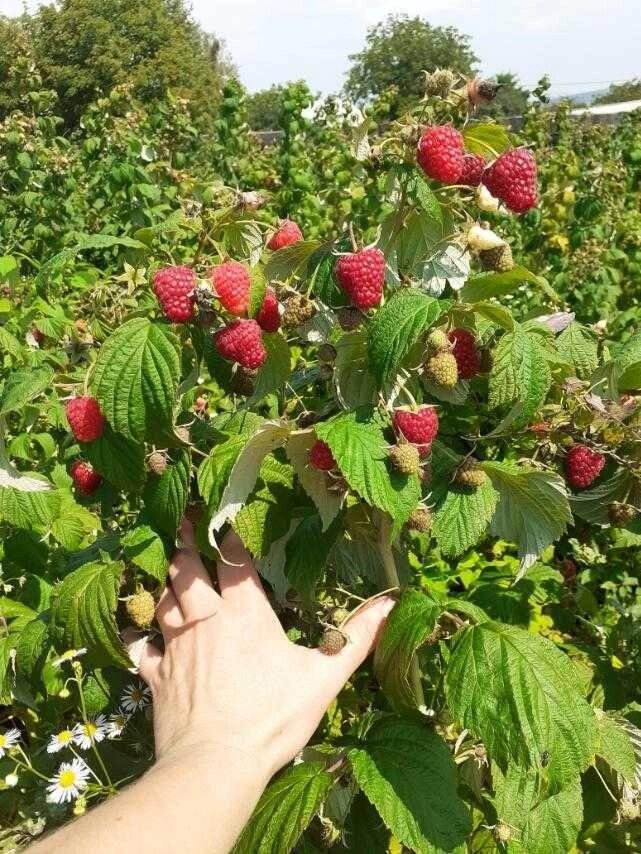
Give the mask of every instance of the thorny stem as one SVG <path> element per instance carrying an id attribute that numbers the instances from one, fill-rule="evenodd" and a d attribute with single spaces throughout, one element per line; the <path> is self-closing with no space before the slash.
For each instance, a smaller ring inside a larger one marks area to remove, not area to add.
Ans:
<path id="1" fill-rule="evenodd" d="M 391 587 L 396 588 L 400 587 L 400 582 L 392 550 L 391 539 L 391 519 L 385 512 L 377 512 L 378 528 L 378 548 L 383 564 L 386 582 Z M 421 675 L 416 654 L 411 659 L 409 674 L 409 678 L 419 707 L 425 707 L 425 702 L 421 679 Z"/>

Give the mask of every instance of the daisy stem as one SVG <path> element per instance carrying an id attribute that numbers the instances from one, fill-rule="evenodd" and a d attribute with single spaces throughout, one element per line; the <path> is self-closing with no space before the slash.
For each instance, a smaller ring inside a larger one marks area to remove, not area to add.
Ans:
<path id="1" fill-rule="evenodd" d="M 77 752 L 72 745 L 69 745 L 70 750 L 74 755 L 77 758 L 85 765 L 96 782 L 100 787 L 105 788 L 105 785 L 85 760 L 84 757 Z"/>
<path id="2" fill-rule="evenodd" d="M 35 769 L 24 752 L 22 748 L 18 745 L 18 749 L 26 761 L 24 762 L 16 757 L 14 757 L 14 761 L 20 766 L 29 771 L 46 782 L 50 782 L 48 778 L 43 774 Z"/>
<path id="3" fill-rule="evenodd" d="M 112 792 L 115 791 L 107 769 L 103 760 L 98 750 L 94 739 L 91 737 L 92 746 L 92 750 L 99 764 L 109 788 Z M 75 680 L 78 686 L 79 700 L 84 724 L 87 725 L 89 721 L 87 716 L 85 700 L 82 690 L 82 679 L 81 675 L 77 675 Z M 105 785 L 100 781 L 96 777 L 100 785 Z"/>

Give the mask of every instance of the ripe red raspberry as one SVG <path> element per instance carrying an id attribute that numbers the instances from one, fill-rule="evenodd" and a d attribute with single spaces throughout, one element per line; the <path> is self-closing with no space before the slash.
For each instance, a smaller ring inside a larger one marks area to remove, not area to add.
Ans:
<path id="1" fill-rule="evenodd" d="M 600 453 L 580 444 L 574 444 L 568 450 L 565 461 L 567 480 L 570 485 L 575 488 L 584 488 L 592 484 L 600 474 L 605 464 L 605 457 Z"/>
<path id="2" fill-rule="evenodd" d="M 303 240 L 303 235 L 297 223 L 287 219 L 280 222 L 279 228 L 271 237 L 267 244 L 267 248 L 275 251 L 287 246 Z"/>
<path id="3" fill-rule="evenodd" d="M 194 311 L 196 278 L 195 274 L 190 268 L 183 266 L 174 266 L 160 269 L 153 276 L 153 289 L 159 301 L 164 316 L 173 323 L 185 323 L 193 319 Z"/>
<path id="4" fill-rule="evenodd" d="M 454 128 L 450 126 L 434 126 L 426 129 L 419 140 L 417 158 L 419 165 L 429 177 L 447 184 L 455 184 L 459 182 L 464 168 L 464 141 L 462 135 Z"/>
<path id="5" fill-rule="evenodd" d="M 335 273 L 339 286 L 349 297 L 354 305 L 361 310 L 373 308 L 379 305 L 382 299 L 385 274 L 385 256 L 379 248 L 368 248 L 339 258 L 335 267 Z"/>
<path id="6" fill-rule="evenodd" d="M 529 150 L 522 148 L 516 148 L 503 153 L 488 167 L 483 176 L 483 182 L 493 196 L 498 198 L 511 210 L 516 213 L 523 213 L 536 206 L 537 202 L 537 166 L 534 156 Z"/>
<path id="7" fill-rule="evenodd" d="M 337 464 L 334 458 L 330 448 L 324 441 L 317 440 L 311 448 L 309 452 L 309 463 L 312 467 L 322 471 L 329 471 L 337 468 Z"/>
<path id="8" fill-rule="evenodd" d="M 256 318 L 257 322 L 263 331 L 271 333 L 276 332 L 280 326 L 279 302 L 273 289 L 268 288 L 266 292 L 262 306 Z"/>
<path id="9" fill-rule="evenodd" d="M 480 155 L 472 153 L 465 153 L 463 160 L 463 169 L 459 181 L 460 184 L 473 187 L 478 186 L 481 182 L 485 166 L 485 159 Z"/>
<path id="10" fill-rule="evenodd" d="M 459 379 L 470 379 L 478 374 L 480 370 L 480 361 L 475 339 L 473 335 L 468 330 L 459 328 L 452 331 L 447 335 L 452 345 L 452 352 L 456 360 Z"/>
<path id="11" fill-rule="evenodd" d="M 214 338 L 214 343 L 219 354 L 225 358 L 236 362 L 245 368 L 253 370 L 260 368 L 266 360 L 267 354 L 262 339 L 261 329 L 255 319 L 236 321 L 215 333 Z"/>
<path id="12" fill-rule="evenodd" d="M 90 442 L 100 437 L 103 431 L 105 420 L 97 400 L 90 396 L 81 396 L 69 400 L 66 404 L 66 415 L 72 432 L 76 440 L 83 442 Z"/>
<path id="13" fill-rule="evenodd" d="M 220 301 L 224 308 L 233 314 L 239 316 L 244 315 L 247 311 L 249 303 L 249 296 L 251 284 L 249 272 L 243 264 L 235 261 L 228 261 L 212 269 L 211 275 L 215 290 Z"/>
<path id="14" fill-rule="evenodd" d="M 402 409 L 396 410 L 393 415 L 393 423 L 395 430 L 411 443 L 417 445 L 420 453 L 426 453 L 429 449 L 438 432 L 439 426 L 439 421 L 435 406 L 423 406 L 414 411 Z"/>
<path id="15" fill-rule="evenodd" d="M 102 477 L 88 462 L 80 460 L 75 460 L 71 466 L 70 471 L 74 486 L 79 493 L 88 496 L 94 493 L 99 487 L 102 482 Z"/>

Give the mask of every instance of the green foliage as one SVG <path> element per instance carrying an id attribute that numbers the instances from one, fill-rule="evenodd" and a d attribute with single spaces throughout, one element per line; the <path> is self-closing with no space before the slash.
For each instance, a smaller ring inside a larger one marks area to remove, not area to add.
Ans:
<path id="1" fill-rule="evenodd" d="M 0 701 L 28 730 L 35 757 L 45 759 L 47 739 L 83 711 L 68 674 L 78 674 L 87 713 L 116 711 L 130 664 L 118 634 L 128 623 L 125 604 L 140 588 L 159 595 L 182 514 L 195 518 L 199 545 L 210 560 L 229 525 L 252 552 L 292 640 L 312 647 L 337 613 L 392 587 L 399 597 L 373 659 L 359 669 L 322 721 L 302 761 L 281 773 L 266 791 L 237 851 L 318 851 L 318 845 L 355 852 L 398 850 L 622 851 L 637 844 L 636 824 L 616 815 L 637 795 L 640 589 L 639 391 L 641 386 L 638 304 L 641 123 L 634 115 L 615 128 L 589 127 L 531 105 L 520 140 L 483 115 L 468 117 L 465 95 L 425 99 L 415 63 L 446 64 L 453 54 L 464 72 L 475 61 L 463 36 L 408 19 L 376 27 L 348 85 L 368 86 L 362 98 L 400 81 L 400 92 L 376 95 L 355 129 L 348 106 L 331 97 L 310 111 L 313 95 L 302 81 L 273 89 L 269 105 L 283 139 L 264 149 L 247 130 L 253 104 L 235 79 L 223 84 L 218 110 L 203 119 L 199 71 L 183 86 L 160 75 L 156 95 L 144 86 L 145 63 L 114 69 L 112 51 L 159 4 L 123 5 L 127 27 L 111 38 L 113 3 L 104 6 L 105 66 L 90 73 L 126 75 L 127 83 L 83 104 L 82 122 L 69 128 L 43 78 L 26 25 L 3 22 L 8 57 L 0 65 L 0 352 Z M 257 316 L 267 284 L 282 303 L 294 294 L 309 295 L 317 313 L 301 327 L 263 335 L 268 360 L 256 375 L 245 375 L 215 352 L 211 334 L 232 318 L 201 287 L 194 322 L 174 327 L 164 320 L 151 286 L 154 271 L 169 263 L 189 265 L 206 285 L 211 267 L 229 256 L 251 267 L 250 316 Z M 519 218 L 480 210 L 470 189 L 441 187 L 415 168 L 416 126 L 429 121 L 458 124 L 468 147 L 489 159 L 520 142 L 540 152 L 541 200 L 537 209 Z M 383 306 L 357 316 L 358 330 L 340 329 L 336 314 L 349 303 L 332 273 L 338 253 L 350 251 L 349 224 L 358 245 L 379 245 L 387 259 Z M 424 378 L 428 332 L 468 329 L 478 348 L 479 372 L 445 392 Z M 440 434 L 421 458 L 421 477 L 399 475 L 389 463 L 395 408 L 436 405 Z M 68 813 L 42 811 L 42 785 L 22 778 L 18 789 L 3 793 L 0 813 L 10 839 L 21 839 L 19 820 L 61 823 Z M 151 751 L 152 735 L 141 714 L 135 737 L 99 746 L 114 781 L 137 776 Z M 518 261 L 508 273 L 487 272 L 467 245 L 464 223 L 488 219 Z M 74 443 L 63 415 L 66 398 L 87 391 L 97 396 L 107 421 L 102 436 L 89 444 Z M 566 449 L 574 441 L 606 455 L 604 473 L 585 491 L 571 491 L 563 476 Z M 297 220 L 306 239 L 274 253 L 264 247 L 280 216 Z M 75 490 L 67 470 L 79 457 L 90 461 L 104 481 L 90 497 Z M 199 44 L 176 74 L 202 69 L 203 45 L 177 3 L 162 6 Z M 91 46 L 92 33 L 71 31 L 47 55 L 81 73 L 68 45 Z M 330 444 L 337 468 L 327 473 L 310 466 L 309 451 L 318 438 Z M 61 27 L 83 4 L 65 3 L 38 15 Z M 415 509 L 431 510 L 431 528 L 420 533 L 405 524 Z M 479 485 L 461 484 L 459 467 L 477 460 Z M 176 39 L 165 57 L 152 50 L 149 66 L 176 59 L 185 42 Z M 630 508 L 631 520 L 613 524 L 612 505 Z M 400 57 L 397 70 L 378 52 L 390 44 Z M 85 656 L 60 663 L 66 652 L 87 648 Z M 506 827 L 512 835 L 507 847 L 496 841 Z M 403 99 L 412 111 L 394 122 Z M 221 69 L 207 60 L 207 78 Z"/>
<path id="2" fill-rule="evenodd" d="M 392 86 L 397 89 L 390 111 L 394 117 L 413 100 L 418 100 L 422 94 L 423 71 L 433 72 L 435 68 L 452 68 L 463 74 L 469 73 L 478 60 L 470 48 L 470 39 L 452 27 L 431 26 L 424 18 L 398 15 L 390 17 L 369 29 L 366 38 L 366 46 L 361 52 L 350 56 L 352 64 L 345 87 L 347 94 L 355 100 L 365 100 L 372 96 L 380 95 Z"/>

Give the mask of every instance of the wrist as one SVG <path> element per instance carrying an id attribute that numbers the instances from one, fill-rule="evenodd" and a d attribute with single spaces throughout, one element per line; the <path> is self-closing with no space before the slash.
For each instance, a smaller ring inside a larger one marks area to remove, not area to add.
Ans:
<path id="1" fill-rule="evenodd" d="M 167 746 L 159 753 L 154 768 L 161 770 L 168 767 L 188 769 L 202 775 L 220 778 L 221 774 L 240 782 L 258 786 L 263 790 L 275 772 L 275 765 L 268 751 L 257 749 L 249 744 L 245 747 L 209 738 L 195 738 L 187 735 L 176 742 Z"/>

